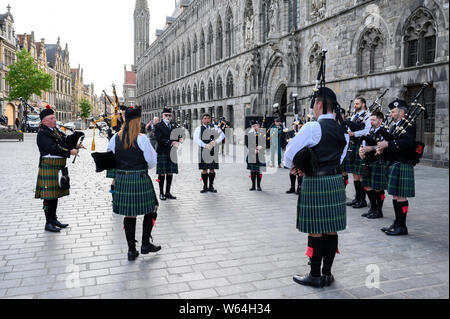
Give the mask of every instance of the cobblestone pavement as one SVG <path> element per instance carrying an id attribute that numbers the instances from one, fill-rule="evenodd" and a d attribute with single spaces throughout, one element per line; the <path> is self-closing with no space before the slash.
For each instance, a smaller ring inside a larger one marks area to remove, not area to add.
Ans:
<path id="1" fill-rule="evenodd" d="M 201 195 L 200 173 L 196 164 L 180 163 L 180 174 L 174 178 L 173 193 L 179 200 L 163 202 L 154 234 L 155 241 L 163 246 L 162 252 L 144 257 L 131 264 L 126 259 L 127 248 L 121 218 L 112 214 L 111 196 L 108 192 L 110 181 L 105 178 L 105 174 L 95 174 L 90 151 L 83 151 L 75 165 L 69 164 L 72 181 L 71 196 L 60 200 L 58 215 L 63 222 L 69 223 L 70 227 L 59 234 L 48 233 L 43 230 L 45 221 L 41 201 L 33 199 L 38 163 L 38 153 L 34 135 L 27 135 L 24 143 L 0 142 L 0 217 L 0 298 L 180 298 L 187 299 L 210 298 L 259 298 L 264 299 L 299 298 L 449 298 L 449 170 L 418 166 L 416 170 L 417 198 L 411 200 L 411 210 L 408 220 L 410 236 L 395 238 L 386 237 L 379 229 L 392 223 L 393 211 L 390 196 L 385 203 L 385 219 L 372 221 L 360 218 L 361 210 L 348 209 L 348 229 L 340 234 L 340 254 L 336 259 L 333 271 L 337 281 L 332 287 L 321 290 L 300 286 L 292 282 L 292 275 L 308 273 L 306 250 L 307 237 L 295 229 L 297 196 L 284 194 L 289 185 L 288 170 L 282 169 L 266 175 L 263 180 L 263 193 L 249 193 L 250 179 L 243 163 L 228 163 L 221 166 L 215 185 L 220 193 Z M 97 151 L 106 150 L 106 140 L 96 138 Z M 190 158 L 188 143 L 183 148 L 183 158 Z M 138 218 L 137 237 L 140 241 L 142 218 Z M 347 197 L 353 198 L 353 187 L 349 187 Z M 237 147 L 237 152 L 243 159 L 243 147 Z M 379 286 L 372 279 L 379 273 Z M 89 136 L 85 142 L 89 148 L 92 140 Z M 151 176 L 156 178 L 154 169 Z"/>

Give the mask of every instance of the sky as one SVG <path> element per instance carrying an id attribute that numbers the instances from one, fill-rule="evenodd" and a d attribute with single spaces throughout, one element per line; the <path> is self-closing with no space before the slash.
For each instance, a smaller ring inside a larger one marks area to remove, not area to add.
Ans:
<path id="1" fill-rule="evenodd" d="M 0 14 L 6 13 L 8 3 L 11 7 L 11 12 L 14 18 L 14 27 L 16 34 L 30 33 L 34 31 L 37 43 L 44 37 L 46 44 L 56 44 L 58 35 L 61 39 L 61 44 L 64 50 L 66 41 L 69 46 L 71 68 L 77 68 L 79 64 L 84 70 L 84 84 L 94 83 L 95 91 L 99 96 L 104 89 L 108 94 L 112 94 L 112 84 L 116 84 L 118 96 L 122 96 L 122 87 L 124 79 L 124 64 L 129 71 L 134 61 L 134 25 L 133 16 L 136 0 L 0 0 Z M 162 29 L 165 24 L 165 18 L 173 13 L 175 6 L 175 0 L 149 0 L 150 18 L 150 42 L 154 42 L 156 29 Z"/>

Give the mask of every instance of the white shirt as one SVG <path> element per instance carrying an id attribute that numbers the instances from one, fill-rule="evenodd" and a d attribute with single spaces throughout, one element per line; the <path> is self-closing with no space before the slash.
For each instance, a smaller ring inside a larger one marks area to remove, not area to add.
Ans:
<path id="1" fill-rule="evenodd" d="M 352 122 L 356 117 L 358 114 L 360 117 L 366 112 L 365 124 L 365 128 L 363 130 L 355 132 L 355 136 L 356 138 L 368 135 L 370 131 L 371 127 L 370 114 L 371 116 L 370 112 L 362 110 L 362 111 L 359 112 L 352 117 Z M 350 133 L 350 130 L 349 131 Z"/>
<path id="2" fill-rule="evenodd" d="M 321 127 L 319 122 L 307 122 L 302 128 L 298 134 L 287 146 L 284 159 L 284 163 L 285 167 L 292 168 L 293 166 L 293 160 L 297 153 L 306 147 L 308 148 L 312 148 L 318 145 L 322 138 L 322 132 Z M 341 157 L 341 165 L 346 156 L 350 140 L 349 136 L 346 134 L 344 134 L 347 143 L 345 148 Z M 325 115 L 321 115 L 318 120 L 327 119 L 334 119 L 334 114 L 327 114 Z"/>
<path id="3" fill-rule="evenodd" d="M 148 164 L 148 168 L 151 169 L 157 166 L 157 155 L 148 138 L 146 137 L 142 134 L 140 134 L 137 139 L 137 143 L 139 148 L 143 151 L 145 160 Z M 108 145 L 107 151 L 115 153 L 116 144 L 115 142 L 118 134 L 115 134 L 111 140 L 110 141 Z"/>
<path id="4" fill-rule="evenodd" d="M 194 142 L 199 146 L 203 148 L 205 148 L 207 144 L 206 144 L 202 141 L 201 134 L 201 126 L 199 127 L 197 127 L 194 133 Z M 211 125 L 210 129 L 216 131 L 221 135 L 214 141 L 218 144 L 222 142 L 225 138 L 225 135 L 221 129 L 216 125 L 213 128 Z M 207 128 L 207 126 L 203 125 L 203 126 Z"/>

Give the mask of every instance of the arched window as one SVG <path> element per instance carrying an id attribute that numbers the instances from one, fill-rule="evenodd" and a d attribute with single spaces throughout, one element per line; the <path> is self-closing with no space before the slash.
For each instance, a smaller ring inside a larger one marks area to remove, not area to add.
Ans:
<path id="1" fill-rule="evenodd" d="M 198 102 L 198 88 L 196 82 L 194 85 L 193 93 L 193 97 L 194 103 Z"/>
<path id="2" fill-rule="evenodd" d="M 373 28 L 368 28 L 362 35 L 359 43 L 358 60 L 358 72 L 360 75 L 373 73 L 381 71 L 384 69 L 383 42 L 383 38 L 381 33 L 379 29 Z"/>
<path id="3" fill-rule="evenodd" d="M 200 68 L 203 68 L 205 65 L 205 54 L 206 50 L 205 43 L 205 37 L 203 29 L 201 30 L 200 41 Z"/>
<path id="4" fill-rule="evenodd" d="M 217 99 L 222 99 L 223 97 L 223 85 L 222 78 L 219 76 L 217 80 L 216 91 Z"/>
<path id="5" fill-rule="evenodd" d="M 263 28 L 262 32 L 263 36 L 263 42 L 266 42 L 268 39 L 268 37 L 270 30 L 269 16 L 269 12 L 270 0 L 263 0 L 263 5 L 262 9 L 263 15 L 262 28 Z"/>
<path id="6" fill-rule="evenodd" d="M 180 66 L 180 54 L 179 49 L 177 49 L 177 53 L 176 68 L 176 78 L 179 78 L 180 76 L 181 71 Z"/>
<path id="7" fill-rule="evenodd" d="M 213 79 L 210 79 L 208 85 L 208 100 L 210 100 L 210 101 L 214 99 L 214 84 L 212 80 Z"/>
<path id="8" fill-rule="evenodd" d="M 298 5 L 298 0 L 289 0 L 289 21 L 288 28 L 289 32 L 295 31 L 298 27 L 297 17 Z"/>
<path id="9" fill-rule="evenodd" d="M 405 58 L 405 66 L 410 67 L 418 65 L 433 63 L 435 61 L 436 53 L 436 33 L 437 29 L 435 21 L 430 12 L 424 8 L 420 8 L 414 12 L 407 21 L 404 34 Z"/>
<path id="10" fill-rule="evenodd" d="M 192 87 L 188 86 L 187 91 L 187 102 L 190 103 L 192 102 L 192 99 L 191 88 Z"/>
<path id="11" fill-rule="evenodd" d="M 204 102 L 205 100 L 205 85 L 203 81 L 201 82 L 200 93 L 200 98 L 201 102 Z"/>
<path id="12" fill-rule="evenodd" d="M 193 71 L 195 72 L 197 69 L 197 58 L 198 46 L 197 37 L 196 34 L 194 38 L 193 51 L 193 56 L 192 63 Z"/>
<path id="13" fill-rule="evenodd" d="M 185 47 L 184 42 L 182 46 L 181 61 L 181 76 L 184 76 L 185 72 Z"/>
<path id="14" fill-rule="evenodd" d="M 231 97 L 234 96 L 234 82 L 233 77 L 231 73 L 232 72 L 229 72 L 227 78 L 227 84 L 226 91 L 227 97 Z"/>
<path id="15" fill-rule="evenodd" d="M 177 90 L 176 102 L 177 100 L 177 105 L 180 105 L 181 104 L 181 100 L 180 89 Z"/>
<path id="16" fill-rule="evenodd" d="M 227 10 L 226 19 L 226 56 L 229 57 L 232 55 L 233 51 L 233 41 L 234 43 L 233 34 L 233 16 L 230 6 Z"/>
<path id="17" fill-rule="evenodd" d="M 168 58 L 169 62 L 167 65 L 167 60 L 165 56 L 164 67 L 164 72 L 163 76 L 168 80 L 166 81 L 171 81 L 171 65 L 170 60 L 171 62 L 171 56 L 169 52 L 169 56 Z M 162 81 L 165 82 L 165 80 Z"/>
<path id="18" fill-rule="evenodd" d="M 213 38 L 214 37 L 213 32 L 212 26 L 213 25 L 209 24 L 208 33 L 207 50 L 207 64 L 209 65 L 213 62 L 212 58 L 212 54 Z"/>
<path id="19" fill-rule="evenodd" d="M 220 17 L 219 15 L 217 23 L 216 36 L 216 60 L 218 61 L 222 60 L 223 56 L 223 35 L 222 22 Z"/>
<path id="20" fill-rule="evenodd" d="M 187 60 L 186 58 L 187 64 L 187 74 L 191 73 L 191 61 L 192 63 L 191 56 L 191 48 L 190 41 L 188 41 L 187 48 Z"/>
<path id="21" fill-rule="evenodd" d="M 175 51 L 173 51 L 172 54 L 172 80 L 175 80 L 176 78 L 176 60 Z"/>
<path id="22" fill-rule="evenodd" d="M 182 89 L 182 103 L 185 104 L 186 102 L 186 92 L 184 86 Z"/>

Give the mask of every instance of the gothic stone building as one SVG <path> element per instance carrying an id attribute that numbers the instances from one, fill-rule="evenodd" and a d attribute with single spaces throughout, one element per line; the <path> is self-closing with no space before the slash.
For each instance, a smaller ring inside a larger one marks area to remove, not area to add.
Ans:
<path id="1" fill-rule="evenodd" d="M 449 0 L 257 0 L 206 0 L 178 1 L 173 17 L 168 17 L 164 31 L 157 30 L 157 39 L 150 45 L 148 41 L 148 12 L 147 1 L 137 0 L 135 13 L 137 86 L 138 104 L 143 106 L 146 120 L 159 115 L 164 106 L 172 107 L 177 119 L 183 123 L 186 119 L 191 127 L 197 125 L 203 112 L 210 112 L 217 116 L 224 116 L 233 123 L 235 129 L 244 129 L 246 117 L 272 115 L 276 110 L 273 106 L 278 103 L 288 126 L 293 118 L 293 107 L 287 107 L 296 93 L 300 97 L 311 95 L 316 80 L 321 51 L 327 49 L 327 85 L 335 91 L 342 106 L 346 108 L 351 100 L 361 95 L 367 98 L 369 104 L 387 88 L 390 90 L 383 101 L 384 108 L 393 98 L 400 97 L 410 102 L 425 81 L 431 84 L 421 102 L 427 106 L 428 118 L 419 119 L 417 137 L 426 143 L 426 162 L 438 166 L 448 166 L 449 142 L 448 70 L 449 54 L 448 44 L 449 28 L 448 22 Z M 307 111 L 309 101 L 300 103 L 300 115 Z M 236 134 L 238 142 L 242 142 L 243 134 Z"/>

